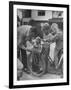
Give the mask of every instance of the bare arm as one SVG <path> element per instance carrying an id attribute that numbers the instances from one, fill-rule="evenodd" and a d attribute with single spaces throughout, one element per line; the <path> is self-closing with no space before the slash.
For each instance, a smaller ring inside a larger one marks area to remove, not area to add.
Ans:
<path id="1" fill-rule="evenodd" d="M 53 34 L 50 38 L 48 35 L 47 41 L 50 42 L 55 42 L 58 38 L 62 38 L 62 33 L 58 33 L 54 35 Z"/>
<path id="2" fill-rule="evenodd" d="M 36 48 L 29 49 L 24 46 L 21 47 L 21 48 L 29 52 L 35 52 L 40 53 L 41 51 L 41 47 L 40 49 Z"/>

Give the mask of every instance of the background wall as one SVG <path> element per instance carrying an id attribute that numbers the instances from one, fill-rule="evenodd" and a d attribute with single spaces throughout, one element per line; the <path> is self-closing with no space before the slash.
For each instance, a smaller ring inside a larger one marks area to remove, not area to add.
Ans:
<path id="1" fill-rule="evenodd" d="M 36 20 L 40 20 L 38 21 L 43 20 L 44 21 L 45 19 L 45 21 L 52 18 L 52 11 L 45 11 L 45 15 L 43 16 L 38 16 L 38 10 L 33 10 L 32 13 L 32 19 Z"/>
<path id="2" fill-rule="evenodd" d="M 0 3 L 0 90 L 8 90 L 8 82 L 9 74 L 8 76 L 9 69 L 8 65 L 9 67 L 9 0 L 1 0 Z M 71 0 L 21 0 L 22 1 L 30 2 L 34 2 L 49 3 L 54 3 L 65 4 L 69 4 L 70 6 L 70 10 L 71 8 Z M 70 90 L 71 88 L 71 78 L 70 81 L 70 85 L 68 86 L 59 86 L 55 87 L 57 86 L 51 87 L 47 87 L 43 88 L 45 87 L 37 88 L 28 88 L 30 89 L 27 88 L 23 90 L 37 90 L 35 89 L 40 90 L 38 89 L 42 90 L 45 89 L 46 90 L 50 89 L 48 90 L 54 90 L 52 89 L 57 90 L 62 90 L 60 89 L 65 90 Z M 70 15 L 71 17 L 71 13 L 70 11 Z M 20 1 L 20 0 L 16 0 L 19 1 Z M 70 33 L 71 34 L 71 30 Z M 71 39 L 71 35 L 70 36 Z M 71 64 L 71 60 L 70 63 Z M 71 69 L 71 65 L 70 66 Z M 20 90 L 19 88 L 18 90 Z M 71 23 L 70 24 L 71 26 Z M 71 41 L 70 42 L 71 44 Z M 71 48 L 70 49 L 71 51 Z"/>

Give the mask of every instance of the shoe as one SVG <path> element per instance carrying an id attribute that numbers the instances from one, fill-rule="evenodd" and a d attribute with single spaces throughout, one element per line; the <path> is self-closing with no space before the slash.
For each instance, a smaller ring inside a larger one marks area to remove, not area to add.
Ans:
<path id="1" fill-rule="evenodd" d="M 25 67 L 24 71 L 29 74 L 30 74 L 30 71 L 26 68 Z"/>
<path id="2" fill-rule="evenodd" d="M 43 72 L 41 69 L 39 72 L 36 73 L 39 74 Z"/>

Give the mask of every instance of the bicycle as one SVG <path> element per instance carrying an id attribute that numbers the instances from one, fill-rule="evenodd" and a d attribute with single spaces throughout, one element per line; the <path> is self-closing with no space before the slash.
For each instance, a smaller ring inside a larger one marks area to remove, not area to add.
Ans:
<path id="1" fill-rule="evenodd" d="M 39 50 L 37 46 L 37 48 L 33 46 L 33 48 L 32 49 L 28 49 L 24 47 L 23 49 L 25 49 L 25 50 L 30 52 L 30 56 L 29 54 L 27 61 L 28 68 L 31 74 L 38 77 L 41 76 L 46 72 L 48 64 L 48 60 L 50 63 L 50 64 L 54 64 L 54 63 L 49 55 L 49 53 L 50 43 L 47 42 L 43 40 L 42 41 L 41 45 L 40 43 L 41 48 Z M 62 67 L 61 70 L 62 68 L 62 72 L 63 74 L 63 49 L 61 50 L 60 50 L 59 54 L 60 52 L 58 59 L 59 57 L 58 66 L 57 64 L 57 69 L 61 67 Z"/>

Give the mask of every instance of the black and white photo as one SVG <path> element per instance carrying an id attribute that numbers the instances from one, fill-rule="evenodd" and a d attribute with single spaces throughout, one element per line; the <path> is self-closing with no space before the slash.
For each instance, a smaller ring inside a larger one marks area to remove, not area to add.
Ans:
<path id="1" fill-rule="evenodd" d="M 67 59 L 68 57 L 67 53 L 68 51 L 67 46 L 68 42 L 67 35 L 69 34 L 68 25 L 68 19 L 67 17 L 69 12 L 67 11 L 69 7 L 67 6 L 69 5 L 59 5 L 58 3 L 58 6 L 53 4 L 43 4 L 33 3 L 17 2 L 10 2 L 10 6 L 11 12 L 10 14 L 14 13 L 13 14 L 12 19 L 10 16 L 10 30 L 14 29 L 11 31 L 10 31 L 11 38 L 12 38 L 13 38 L 13 49 L 11 53 L 12 53 L 13 57 L 11 56 L 13 59 L 13 61 L 10 60 L 10 67 L 13 72 L 12 73 L 12 82 L 10 82 L 11 86 L 21 87 L 36 86 L 40 85 L 44 86 L 44 83 L 46 86 L 57 85 L 61 85 L 68 84 L 68 72 L 69 74 L 68 68 L 69 60 Z M 13 36 L 11 34 L 11 33 L 12 31 Z M 11 77 L 10 75 L 10 79 L 11 81 Z M 12 7 L 13 5 L 13 9 Z"/>

